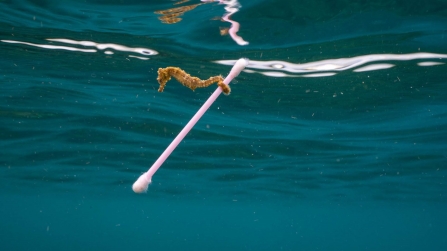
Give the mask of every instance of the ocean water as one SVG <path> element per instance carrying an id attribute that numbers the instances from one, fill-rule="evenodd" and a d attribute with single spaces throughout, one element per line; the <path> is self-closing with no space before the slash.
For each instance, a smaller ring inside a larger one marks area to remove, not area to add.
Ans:
<path id="1" fill-rule="evenodd" d="M 0 2 L 0 203 L 0 250 L 369 250 L 424 250 L 447 251 L 447 3 L 442 0 L 414 1 L 271 0 L 185 1 L 153 0 L 106 1 L 4 0 Z M 239 57 L 251 60 L 244 71 L 231 83 L 232 91 L 229 96 L 221 95 L 155 174 L 146 194 L 134 194 L 132 183 L 150 167 L 215 89 L 216 85 L 191 91 L 174 80 L 169 81 L 163 93 L 158 92 L 157 69 L 173 65 L 203 79 L 216 75 L 226 75 Z"/>

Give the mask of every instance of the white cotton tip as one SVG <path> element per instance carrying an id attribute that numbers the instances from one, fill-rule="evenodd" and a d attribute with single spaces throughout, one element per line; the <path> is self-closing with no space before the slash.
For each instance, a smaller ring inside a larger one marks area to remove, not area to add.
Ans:
<path id="1" fill-rule="evenodd" d="M 228 84 L 228 83 L 232 81 L 233 78 L 237 77 L 242 70 L 248 65 L 249 61 L 247 58 L 242 58 L 237 61 L 236 62 L 232 68 L 229 74 L 225 80 L 227 81 L 223 81 Z"/>
<path id="2" fill-rule="evenodd" d="M 242 58 L 238 60 L 233 67 L 234 70 L 238 71 L 237 75 L 236 76 L 249 64 L 249 59 L 247 58 Z"/>
<path id="3" fill-rule="evenodd" d="M 143 173 L 134 183 L 132 187 L 133 191 L 136 193 L 144 193 L 147 191 L 148 187 L 151 182 L 151 177 L 147 177 L 147 173 Z"/>

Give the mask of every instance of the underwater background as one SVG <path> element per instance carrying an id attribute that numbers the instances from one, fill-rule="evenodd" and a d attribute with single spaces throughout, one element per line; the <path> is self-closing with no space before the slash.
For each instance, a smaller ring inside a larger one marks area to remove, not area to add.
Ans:
<path id="1" fill-rule="evenodd" d="M 447 0 L 413 1 L 305 0 L 151 1 L 131 0 L 55 1 L 1 0 L 0 8 L 0 250 L 353 250 L 426 250 L 447 251 Z M 158 92 L 157 71 L 159 67 L 175 66 L 203 79 L 216 75 L 226 75 L 238 58 L 249 58 L 250 64 L 231 84 L 231 96 L 221 95 L 157 172 L 146 194 L 135 194 L 131 188 L 134 181 L 150 167 L 215 89 L 216 85 L 191 91 L 174 80 L 169 81 L 163 93 Z"/>

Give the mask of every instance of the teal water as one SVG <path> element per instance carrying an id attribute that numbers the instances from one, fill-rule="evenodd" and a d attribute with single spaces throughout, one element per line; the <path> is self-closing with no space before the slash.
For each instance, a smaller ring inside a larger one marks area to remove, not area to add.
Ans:
<path id="1" fill-rule="evenodd" d="M 191 1 L 180 3 L 173 1 L 5 1 L 0 1 L 0 171 L 0 243 L 0 250 L 275 250 L 447 250 L 447 3 L 443 1 L 281 1 L 268 0 L 211 2 Z M 191 91 L 172 79 L 162 93 L 157 92 L 157 68 L 176 66 L 199 78 L 228 73 L 234 61 L 243 57 L 250 58 L 250 64 L 233 82 L 231 96 L 221 95 L 154 176 L 146 194 L 135 194 L 130 187 L 140 174 L 148 169 L 214 90 L 215 86 Z M 229 20 L 239 22 L 238 39 L 226 34 L 231 25 L 224 17 L 230 11 L 234 11 Z"/>

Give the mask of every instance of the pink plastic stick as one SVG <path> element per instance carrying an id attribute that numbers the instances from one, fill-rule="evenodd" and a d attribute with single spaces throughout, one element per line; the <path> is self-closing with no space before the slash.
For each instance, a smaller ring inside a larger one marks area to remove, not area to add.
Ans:
<path id="1" fill-rule="evenodd" d="M 141 193 L 146 192 L 149 184 L 151 183 L 152 177 L 159 168 L 183 139 L 217 98 L 222 92 L 219 86 L 214 92 L 191 119 L 188 123 L 155 162 L 148 171 L 142 174 L 133 184 L 132 188 L 135 193 Z M 224 79 L 224 83 L 228 85 L 248 64 L 248 59 L 242 58 L 237 61 L 231 70 L 228 76 Z"/>

